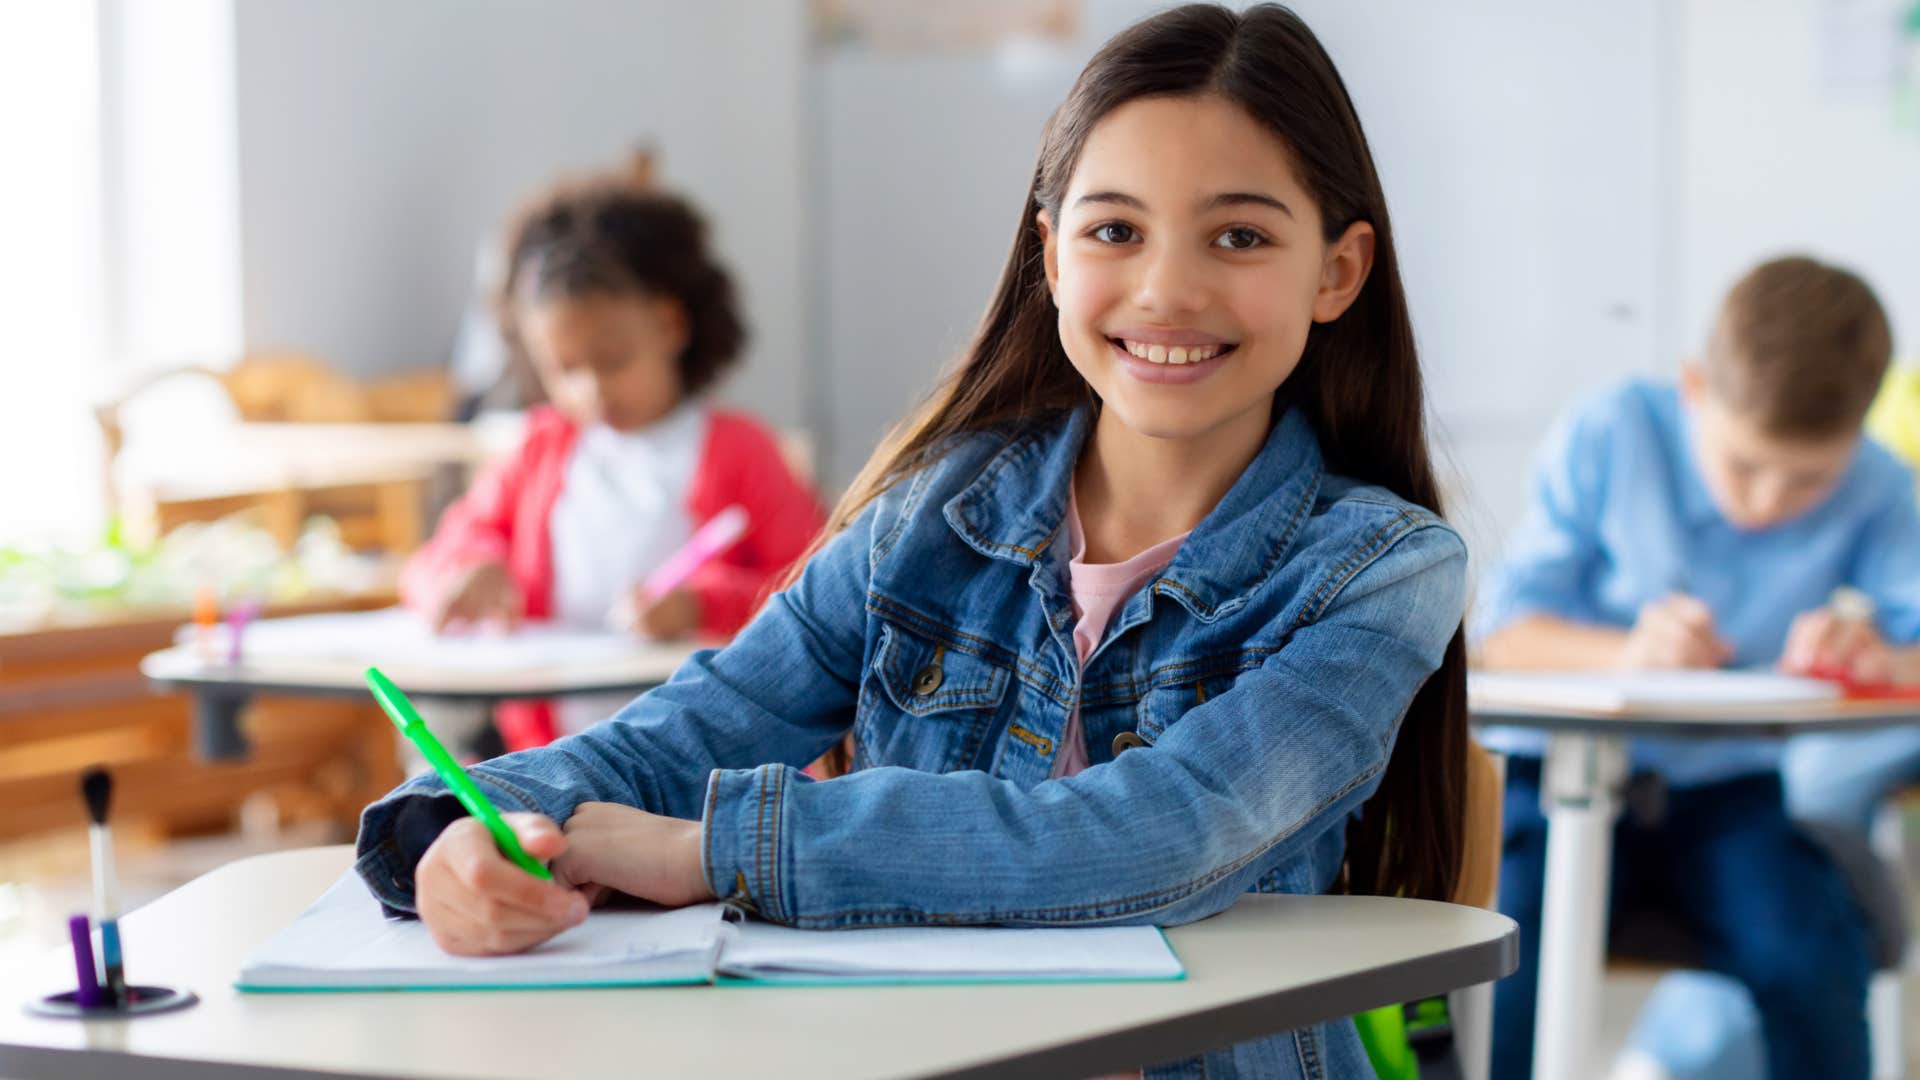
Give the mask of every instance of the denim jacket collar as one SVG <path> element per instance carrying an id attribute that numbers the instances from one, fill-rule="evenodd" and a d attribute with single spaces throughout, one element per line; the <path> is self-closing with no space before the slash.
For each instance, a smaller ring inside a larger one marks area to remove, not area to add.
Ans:
<path id="1" fill-rule="evenodd" d="M 1248 594 L 1269 577 L 1294 543 L 1317 495 L 1324 465 L 1312 424 L 1299 409 L 1288 409 L 1270 430 L 1261 450 L 1218 504 L 1193 531 L 1152 591 L 1173 597 L 1199 619 L 1209 622 L 1244 605 Z M 1065 562 L 1064 524 L 1073 469 L 1092 427 L 1093 409 L 1081 408 L 1014 439 L 990 461 L 975 480 L 943 506 L 946 521 L 967 544 L 987 556 L 1041 569 L 1043 556 L 1059 563 L 1058 576 L 1064 586 Z"/>

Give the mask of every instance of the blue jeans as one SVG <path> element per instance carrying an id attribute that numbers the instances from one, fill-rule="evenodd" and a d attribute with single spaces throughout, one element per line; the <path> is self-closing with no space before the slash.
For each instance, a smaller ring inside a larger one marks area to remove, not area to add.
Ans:
<path id="1" fill-rule="evenodd" d="M 1731 977 L 1712 972 L 1677 970 L 1662 976 L 1645 1004 L 1629 1039 L 1629 1046 L 1659 1063 L 1674 1080 L 1744 1080 L 1765 1075 L 1765 1054 L 1761 1021 L 1746 987 Z"/>
<path id="2" fill-rule="evenodd" d="M 1704 966 L 1734 977 L 1748 988 L 1758 1009 L 1771 1076 L 1845 1080 L 1868 1077 L 1870 1056 L 1864 1004 L 1872 966 L 1868 925 L 1845 881 L 1827 855 L 1800 834 L 1785 816 L 1778 778 L 1770 773 L 1668 792 L 1665 818 L 1654 826 L 1623 819 L 1615 828 L 1611 905 L 1612 919 L 1651 906 L 1677 919 L 1699 947 Z M 1540 761 L 1515 757 L 1509 764 L 1499 908 L 1521 925 L 1521 953 L 1518 971 L 1495 986 L 1493 1080 L 1525 1080 L 1531 1069 L 1547 825 L 1540 812 Z"/>
<path id="3" fill-rule="evenodd" d="M 1801 735 L 1787 741 L 1781 767 L 1789 811 L 1795 820 L 1866 833 L 1881 802 L 1901 785 L 1920 782 L 1920 728 L 1896 728 L 1868 733 Z"/>

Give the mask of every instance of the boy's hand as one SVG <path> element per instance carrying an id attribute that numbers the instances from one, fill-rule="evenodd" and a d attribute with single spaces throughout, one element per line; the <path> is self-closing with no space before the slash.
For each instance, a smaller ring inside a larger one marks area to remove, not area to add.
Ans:
<path id="1" fill-rule="evenodd" d="M 1791 624 L 1779 668 L 1789 674 L 1824 677 L 1843 676 L 1850 681 L 1862 684 L 1884 684 L 1895 680 L 1896 658 L 1893 648 L 1882 638 L 1869 619 L 1839 615 L 1828 607 L 1801 613 Z"/>
<path id="2" fill-rule="evenodd" d="M 690 636 L 699 628 L 702 610 L 698 599 L 692 592 L 684 589 L 676 589 L 649 604 L 641 595 L 639 589 L 635 589 L 632 599 L 634 629 L 648 638 L 657 641 L 679 640 Z"/>
<path id="3" fill-rule="evenodd" d="M 561 880 L 543 881 L 526 872 L 500 852 L 487 828 L 477 819 L 465 816 L 447 826 L 422 857 L 415 874 L 416 909 L 438 945 L 449 954 L 476 956 L 509 954 L 529 949 L 586 919 L 590 898 Z M 548 817 L 527 813 L 503 814 L 528 853 L 543 863 L 564 853 L 569 845 L 566 838 Z"/>
<path id="4" fill-rule="evenodd" d="M 523 610 L 523 602 L 505 566 L 497 562 L 483 562 L 463 570 L 449 581 L 429 613 L 430 623 L 436 633 L 443 632 L 454 623 L 480 623 L 498 619 L 510 628 L 517 623 Z"/>
<path id="5" fill-rule="evenodd" d="M 582 886 L 601 886 L 663 905 L 678 907 L 716 899 L 705 878 L 700 856 L 701 822 L 659 816 L 631 807 L 612 803 L 592 802 L 579 804 L 565 825 L 567 849 L 554 863 L 556 874 Z"/>
<path id="6" fill-rule="evenodd" d="M 1731 660 L 1733 649 L 1718 635 L 1710 609 L 1697 598 L 1681 594 L 1671 594 L 1643 606 L 1623 648 L 1619 664 L 1624 667 L 1639 669 L 1718 668 Z"/>

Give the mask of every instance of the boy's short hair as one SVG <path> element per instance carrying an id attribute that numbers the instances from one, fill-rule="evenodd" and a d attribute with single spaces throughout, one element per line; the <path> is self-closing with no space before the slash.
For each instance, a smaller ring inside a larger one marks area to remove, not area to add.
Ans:
<path id="1" fill-rule="evenodd" d="M 1764 432 L 1781 438 L 1824 439 L 1858 430 L 1887 370 L 1891 354 L 1891 335 L 1887 316 L 1871 288 L 1858 275 L 1802 255 L 1771 260 L 1752 269 L 1733 286 L 1723 303 L 1705 367 L 1709 386 L 1727 407 L 1750 418 Z"/>

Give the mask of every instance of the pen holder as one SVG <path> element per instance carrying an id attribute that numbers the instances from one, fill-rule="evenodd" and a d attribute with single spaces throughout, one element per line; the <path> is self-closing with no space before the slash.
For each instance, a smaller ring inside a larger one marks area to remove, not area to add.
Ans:
<path id="1" fill-rule="evenodd" d="M 30 1000 L 26 1005 L 26 1011 L 36 1016 L 88 1020 L 129 1018 L 166 1012 L 192 1006 L 198 1002 L 197 996 L 189 990 L 153 985 L 128 985 L 127 1000 L 124 1004 L 83 1007 L 77 1003 L 78 990 L 65 991 Z"/>

